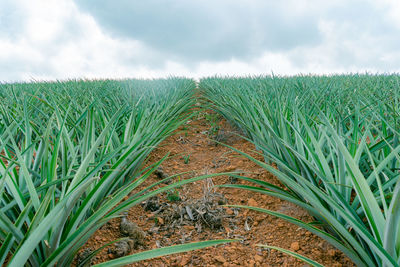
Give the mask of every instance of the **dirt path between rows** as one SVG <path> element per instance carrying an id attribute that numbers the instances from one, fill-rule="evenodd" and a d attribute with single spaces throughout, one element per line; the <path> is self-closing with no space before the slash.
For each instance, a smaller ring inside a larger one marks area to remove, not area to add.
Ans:
<path id="1" fill-rule="evenodd" d="M 204 240 L 227 238 L 239 238 L 241 242 L 153 259 L 130 265 L 131 266 L 308 266 L 303 262 L 274 250 L 267 250 L 256 246 L 256 244 L 267 244 L 293 250 L 326 266 L 354 266 L 351 262 L 340 252 L 318 237 L 303 229 L 279 219 L 253 211 L 222 208 L 218 205 L 225 203 L 257 206 L 281 212 L 309 222 L 313 219 L 305 212 L 296 206 L 278 199 L 248 191 L 225 188 L 216 188 L 212 186 L 228 183 L 246 183 L 226 176 L 221 176 L 187 185 L 175 191 L 166 193 L 130 210 L 127 219 L 136 223 L 145 233 L 144 239 L 139 241 L 133 253 L 164 246 Z M 149 164 L 159 160 L 169 152 L 171 156 L 162 163 L 162 171 L 158 176 L 189 172 L 176 179 L 183 179 L 200 175 L 223 172 L 240 171 L 251 177 L 264 180 L 280 186 L 277 179 L 257 165 L 226 147 L 211 142 L 208 136 L 212 135 L 222 141 L 261 160 L 263 159 L 254 152 L 254 145 L 236 136 L 232 127 L 224 120 L 209 112 L 200 112 L 193 119 L 176 131 L 174 135 L 166 139 L 150 156 Z M 88 248 L 95 249 L 121 236 L 120 219 L 115 219 L 105 225 L 88 241 L 83 250 Z M 93 264 L 116 258 L 116 246 L 103 249 L 94 259 Z M 147 185 L 160 180 L 154 173 L 146 182 Z M 184 211 L 186 206 L 191 207 L 191 212 Z M 195 210 L 200 210 L 201 216 Z"/>

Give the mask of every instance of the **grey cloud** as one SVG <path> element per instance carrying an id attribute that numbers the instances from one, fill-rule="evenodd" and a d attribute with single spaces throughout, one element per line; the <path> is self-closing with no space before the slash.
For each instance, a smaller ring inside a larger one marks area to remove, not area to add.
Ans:
<path id="1" fill-rule="evenodd" d="M 337 0 L 331 1 L 309 0 L 300 1 L 296 0 L 142 0 L 58 0 L 57 5 L 46 1 L 14 0 L 0 0 L 0 79 L 25 79 L 29 77 L 66 77 L 84 75 L 117 76 L 150 73 L 155 75 L 181 71 L 195 75 L 220 71 L 269 71 L 281 67 L 282 72 L 307 71 L 367 70 L 400 71 L 400 53 L 398 49 L 400 42 L 399 22 L 388 16 L 390 6 L 370 0 Z M 56 22 L 56 30 L 46 32 L 46 27 Z M 45 33 L 44 38 L 36 38 L 38 33 Z"/>
<path id="2" fill-rule="evenodd" d="M 274 51 L 287 50 L 299 46 L 316 44 L 321 40 L 316 18 L 306 15 L 299 15 L 294 18 L 285 15 L 290 8 L 282 4 L 269 4 L 264 1 L 225 0 L 221 1 L 189 1 L 181 0 L 171 1 L 153 0 L 143 1 L 139 0 L 131 1 L 126 0 L 118 1 L 83 0 L 75 2 L 82 10 L 92 15 L 101 26 L 110 34 L 119 38 L 129 38 L 142 41 L 146 45 L 169 56 L 171 60 L 185 61 L 190 60 L 198 60 L 219 61 L 234 58 L 246 60 L 259 55 L 265 50 Z"/>

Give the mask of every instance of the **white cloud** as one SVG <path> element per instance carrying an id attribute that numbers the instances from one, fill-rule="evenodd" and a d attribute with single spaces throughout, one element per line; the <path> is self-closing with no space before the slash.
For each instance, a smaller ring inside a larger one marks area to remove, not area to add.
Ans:
<path id="1" fill-rule="evenodd" d="M 20 1 L 13 6 L 22 14 L 27 14 L 19 30 L 20 34 L 13 39 L 0 35 L 0 62 L 1 80 L 6 81 L 40 79 L 61 79 L 83 77 L 93 78 L 98 77 L 128 77 L 136 75 L 136 71 L 141 74 L 145 73 L 140 65 L 144 62 L 154 60 L 153 57 L 158 55 L 156 51 L 151 51 L 138 41 L 127 39 L 123 40 L 112 38 L 104 33 L 91 16 L 79 11 L 73 2 L 68 0 L 43 0 L 30 5 L 30 1 Z"/>
<path id="2" fill-rule="evenodd" d="M 8 81 L 38 79 L 95 78 L 107 78 L 137 77 L 152 78 L 171 75 L 198 77 L 213 75 L 277 74 L 291 75 L 300 73 L 363 72 L 400 72 L 400 53 L 397 48 L 400 41 L 400 2 L 394 0 L 372 1 L 330 1 L 322 4 L 318 0 L 301 1 L 289 0 L 279 3 L 256 0 L 247 1 L 239 0 L 225 2 L 211 7 L 207 1 L 195 4 L 200 8 L 196 17 L 191 18 L 191 2 L 180 1 L 174 2 L 187 5 L 177 9 L 189 12 L 180 14 L 179 20 L 172 18 L 173 12 L 157 21 L 155 16 L 163 12 L 163 8 L 147 9 L 143 16 L 148 24 L 154 21 L 155 25 L 139 24 L 135 26 L 145 32 L 137 35 L 126 28 L 123 34 L 115 34 L 114 29 L 102 25 L 112 22 L 105 20 L 100 24 L 98 17 L 87 9 L 83 9 L 72 0 L 2 0 L 0 4 L 0 80 Z M 168 30 L 166 39 L 151 35 L 164 33 L 156 28 L 160 23 L 179 28 L 181 22 L 193 22 L 195 32 L 189 35 L 196 39 L 184 43 L 188 28 L 184 28 L 180 31 Z M 259 19 L 266 9 L 274 10 L 274 21 Z M 214 27 L 202 22 L 203 17 L 212 21 L 221 22 L 219 26 Z M 223 13 L 228 2 L 231 13 Z M 95 1 L 96 9 L 102 9 L 100 2 Z M 249 26 L 240 25 L 241 21 L 250 22 Z M 291 25 L 296 22 L 303 24 L 298 28 Z M 133 1 L 142 7 L 146 3 Z M 113 5 L 119 5 L 118 1 L 113 1 Z M 306 38 L 315 38 L 311 42 Z M 171 49 L 176 44 L 177 48 Z"/>
<path id="3" fill-rule="evenodd" d="M 377 1 L 377 5 L 381 4 L 379 8 L 384 9 L 385 15 L 384 19 L 393 24 L 393 26 L 397 27 L 397 29 L 400 29 L 400 15 L 399 17 L 400 11 L 400 1 L 396 0 L 382 0 L 378 2 Z"/>

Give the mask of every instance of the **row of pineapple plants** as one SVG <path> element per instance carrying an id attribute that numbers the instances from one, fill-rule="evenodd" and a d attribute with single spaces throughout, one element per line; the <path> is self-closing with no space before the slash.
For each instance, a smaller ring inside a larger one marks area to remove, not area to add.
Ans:
<path id="1" fill-rule="evenodd" d="M 182 181 L 154 190 L 155 184 L 143 189 L 138 189 L 142 183 L 161 162 L 144 169 L 143 163 L 154 148 L 190 117 L 190 109 L 195 100 L 193 96 L 195 87 L 194 80 L 179 78 L 154 80 L 99 80 L 95 81 L 75 80 L 60 82 L 45 82 L 0 84 L 0 265 L 17 266 L 70 266 L 79 250 L 96 230 L 113 218 L 119 217 L 125 211 L 154 195 L 205 177 L 199 177 Z M 144 252 L 111 261 L 106 266 L 117 266 L 152 257 L 194 249 L 226 242 L 222 240 L 183 245 Z"/>
<path id="2" fill-rule="evenodd" d="M 321 237 L 343 252 L 358 266 L 400 266 L 400 146 L 399 142 L 400 126 L 400 77 L 396 75 L 360 75 L 275 77 L 271 76 L 263 77 L 232 78 L 214 77 L 202 79 L 199 85 L 206 99 L 212 103 L 214 109 L 239 128 L 264 156 L 265 161 L 262 162 L 242 153 L 276 176 L 286 188 L 277 187 L 265 181 L 238 176 L 239 178 L 252 182 L 254 186 L 234 184 L 226 186 L 248 190 L 277 197 L 291 202 L 308 211 L 316 221 L 307 223 L 292 217 L 263 208 L 236 206 L 256 210 L 281 218 L 306 229 Z M 295 253 L 277 248 L 317 266 L 318 264 Z M 277 168 L 270 166 L 272 162 L 276 163 Z"/>

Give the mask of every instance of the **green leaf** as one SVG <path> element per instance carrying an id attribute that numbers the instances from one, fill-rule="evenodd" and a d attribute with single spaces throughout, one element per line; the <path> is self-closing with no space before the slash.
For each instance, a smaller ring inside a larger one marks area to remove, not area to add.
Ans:
<path id="1" fill-rule="evenodd" d="M 292 256 L 310 265 L 316 267 L 324 267 L 324 266 L 315 261 L 312 260 L 295 252 L 292 252 L 292 251 L 277 247 L 268 245 L 260 245 L 260 244 L 256 246 L 259 246 L 265 248 L 278 250 L 279 251 L 291 256 Z"/>
<path id="2" fill-rule="evenodd" d="M 109 261 L 104 263 L 93 265 L 97 267 L 108 266 L 114 267 L 119 266 L 123 266 L 132 263 L 140 261 L 157 257 L 179 253 L 195 250 L 217 245 L 224 244 L 232 242 L 236 242 L 239 240 L 229 239 L 225 239 L 227 240 L 221 239 L 223 240 L 215 240 L 198 242 L 186 244 L 177 245 L 155 249 L 138 253 Z"/>

